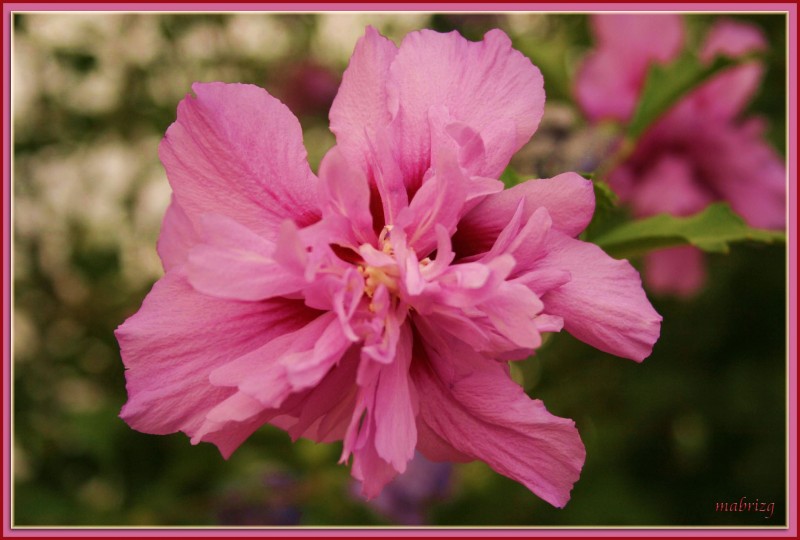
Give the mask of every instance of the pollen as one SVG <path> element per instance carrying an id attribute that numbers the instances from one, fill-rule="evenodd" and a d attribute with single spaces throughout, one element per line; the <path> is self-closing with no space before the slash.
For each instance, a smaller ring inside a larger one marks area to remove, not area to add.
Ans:
<path id="1" fill-rule="evenodd" d="M 363 267 L 359 266 L 359 272 L 365 277 L 365 292 L 371 298 L 374 294 L 377 287 L 382 284 L 387 288 L 390 293 L 396 293 L 398 289 L 398 277 L 395 269 L 388 267 L 375 267 L 369 266 Z"/>

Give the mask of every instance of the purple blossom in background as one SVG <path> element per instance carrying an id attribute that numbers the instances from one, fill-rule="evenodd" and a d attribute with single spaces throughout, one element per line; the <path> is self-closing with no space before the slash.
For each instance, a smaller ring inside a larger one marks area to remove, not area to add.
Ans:
<path id="1" fill-rule="evenodd" d="M 779 229 L 785 226 L 785 207 L 786 173 L 784 160 L 764 141 L 765 122 L 757 117 L 742 118 L 743 110 L 759 88 L 765 69 L 759 60 L 749 60 L 727 69 L 692 91 L 644 133 L 631 155 L 610 173 L 608 181 L 623 202 L 629 203 L 637 218 L 662 213 L 684 216 L 699 212 L 712 202 L 725 201 L 753 227 Z M 654 62 L 666 62 L 677 57 L 683 45 L 683 21 L 680 15 L 594 15 L 591 20 L 598 42 L 597 49 L 587 57 L 577 76 L 575 96 L 590 120 L 608 119 L 624 122 L 630 119 L 642 88 L 647 69 Z M 696 292 L 704 283 L 705 267 L 702 252 L 690 246 L 652 252 L 645 257 L 645 279 L 656 291 L 687 295 Z M 710 30 L 700 51 L 700 60 L 710 62 L 718 55 L 733 57 L 766 50 L 765 36 L 754 26 L 729 20 L 719 20 Z"/>
<path id="2" fill-rule="evenodd" d="M 336 95 L 340 82 L 339 77 L 328 68 L 320 64 L 309 62 L 300 62 L 290 66 L 280 74 L 276 95 L 296 116 L 301 117 L 314 115 L 323 116 L 327 114 Z"/>
<path id="3" fill-rule="evenodd" d="M 523 183 L 506 191 L 498 178 L 515 152 L 533 135 L 544 112 L 542 75 L 500 30 L 489 31 L 481 43 L 425 30 L 409 34 L 399 47 L 369 27 L 358 43 L 329 115 L 338 144 L 323 158 L 318 177 L 309 169 L 299 123 L 286 106 L 256 86 L 197 82 L 160 145 L 160 155 L 174 193 L 157 246 L 167 274 L 157 282 L 139 310 L 116 331 L 126 369 L 128 400 L 120 415 L 135 429 L 160 435 L 182 430 L 194 442 L 214 442 L 226 458 L 258 428 L 267 423 L 319 442 L 343 441 L 342 463 L 352 459 L 352 471 L 367 497 L 376 497 L 387 483 L 406 471 L 417 450 L 433 462 L 482 460 L 555 506 L 563 507 L 584 463 L 585 450 L 573 421 L 553 416 L 510 378 L 508 362 L 526 358 L 542 343 L 542 333 L 564 330 L 599 349 L 638 361 L 648 356 L 659 335 L 661 318 L 646 299 L 638 274 L 627 261 L 613 260 L 596 246 L 576 239 L 593 217 L 593 185 L 575 173 Z"/>
<path id="4" fill-rule="evenodd" d="M 214 505 L 218 524 L 225 525 L 253 526 L 258 525 L 299 525 L 302 517 L 301 509 L 303 487 L 296 477 L 284 471 L 272 471 L 261 475 L 260 486 L 235 486 L 224 490 Z"/>
<path id="5" fill-rule="evenodd" d="M 421 453 L 416 453 L 414 458 L 409 462 L 406 472 L 384 488 L 382 492 L 368 503 L 371 507 L 394 523 L 402 525 L 424 525 L 427 521 L 427 509 L 434 501 L 444 499 L 451 490 L 453 479 L 453 466 L 449 463 L 438 463 L 428 460 Z"/>

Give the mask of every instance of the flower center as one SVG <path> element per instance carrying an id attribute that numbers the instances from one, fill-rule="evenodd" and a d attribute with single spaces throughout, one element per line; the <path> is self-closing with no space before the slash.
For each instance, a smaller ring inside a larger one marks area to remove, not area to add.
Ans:
<path id="1" fill-rule="evenodd" d="M 396 271 L 396 267 L 377 267 L 369 266 L 363 267 L 359 266 L 359 272 L 364 276 L 365 282 L 365 292 L 371 298 L 374 294 L 377 287 L 382 284 L 386 287 L 389 293 L 394 294 L 398 291 L 398 276 Z"/>
<path id="2" fill-rule="evenodd" d="M 405 246 L 405 238 L 399 239 L 399 253 L 395 249 L 391 236 L 392 225 L 385 225 L 378 238 L 379 256 L 376 252 L 377 257 L 367 257 L 358 264 L 357 268 L 364 281 L 364 291 L 369 298 L 373 298 L 379 285 L 383 285 L 391 297 L 395 298 L 401 295 L 402 282 L 405 278 L 402 270 L 405 261 L 398 260 L 398 254 L 409 252 L 413 255 L 413 249 Z M 420 271 L 431 263 L 431 259 L 427 257 L 418 262 Z"/>
<path id="3" fill-rule="evenodd" d="M 398 283 L 399 273 L 396 264 L 389 265 L 373 266 L 365 264 L 358 267 L 358 271 L 364 276 L 365 284 L 365 292 L 368 297 L 372 298 L 378 286 L 383 284 L 391 295 L 395 295 L 398 290 Z M 394 257 L 394 250 L 389 237 L 392 229 L 392 225 L 385 225 L 379 236 L 379 245 L 382 252 L 391 257 Z"/>

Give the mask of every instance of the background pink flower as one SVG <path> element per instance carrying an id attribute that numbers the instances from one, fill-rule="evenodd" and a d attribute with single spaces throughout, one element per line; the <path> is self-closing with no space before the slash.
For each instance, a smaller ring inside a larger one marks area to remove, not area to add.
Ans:
<path id="1" fill-rule="evenodd" d="M 605 14 L 590 16 L 590 27 L 597 45 L 580 66 L 576 75 L 575 97 L 585 115 L 592 121 L 608 120 L 625 121 L 629 120 L 635 109 L 649 66 L 654 63 L 665 63 L 675 58 L 683 47 L 684 31 L 681 15 L 672 14 Z"/>
<path id="2" fill-rule="evenodd" d="M 599 349 L 639 361 L 649 355 L 660 329 L 660 318 L 646 299 L 636 270 L 575 238 L 587 225 L 595 208 L 591 183 L 573 173 L 527 182 L 505 191 L 497 177 L 536 129 L 545 107 L 542 76 L 500 30 L 488 32 L 482 42 L 470 43 L 456 33 L 413 32 L 398 47 L 370 27 L 358 43 L 329 115 L 338 144 L 325 156 L 317 177 L 308 166 L 299 123 L 283 104 L 258 87 L 238 84 L 195 84 L 159 148 L 174 193 L 157 246 L 166 271 L 135 314 L 116 331 L 125 364 L 129 399 L 120 414 L 133 428 L 150 433 L 185 432 L 192 440 L 216 443 L 226 458 L 257 428 L 267 423 L 319 442 L 343 441 L 342 462 L 352 458 L 352 472 L 370 498 L 405 468 L 417 449 L 433 461 L 483 460 L 500 473 L 513 478 L 553 505 L 564 506 L 583 464 L 585 451 L 573 421 L 555 417 L 511 380 L 507 362 L 528 357 L 541 343 L 541 333 L 565 330 Z"/>
<path id="3" fill-rule="evenodd" d="M 726 70 L 692 91 L 644 133 L 632 154 L 609 175 L 608 181 L 623 201 L 629 204 L 638 218 L 662 213 L 684 216 L 699 212 L 712 202 L 724 200 L 752 226 L 778 229 L 785 226 L 785 165 L 779 155 L 763 140 L 764 122 L 759 117 L 741 118 L 743 110 L 758 89 L 763 75 L 761 61 L 751 60 Z M 598 50 L 589 55 L 578 73 L 576 93 L 580 105 L 591 120 L 606 119 L 629 121 L 643 85 L 647 68 L 654 62 L 671 60 L 677 56 L 682 44 L 682 21 L 678 15 L 595 15 L 591 20 L 598 38 Z M 655 290 L 685 295 L 695 293 L 704 282 L 705 268 L 702 253 L 690 246 L 650 253 L 645 260 L 645 274 L 648 284 Z M 719 55 L 734 57 L 766 49 L 766 40 L 756 27 L 722 18 L 711 28 L 699 53 L 702 61 L 709 62 Z"/>

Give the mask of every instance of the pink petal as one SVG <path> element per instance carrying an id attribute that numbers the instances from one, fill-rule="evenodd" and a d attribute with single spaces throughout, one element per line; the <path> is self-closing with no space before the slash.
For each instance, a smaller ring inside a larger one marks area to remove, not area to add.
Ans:
<path id="1" fill-rule="evenodd" d="M 377 379 L 373 378 L 370 384 L 359 388 L 354 411 L 343 441 L 343 450 L 340 463 L 346 462 L 350 455 L 353 454 L 352 476 L 361 482 L 362 494 L 369 499 L 378 495 L 386 484 L 394 478 L 398 473 L 394 466 L 386 461 L 379 455 L 375 444 L 376 418 L 372 412 L 375 408 L 376 394 L 376 387 L 373 383 Z"/>
<path id="2" fill-rule="evenodd" d="M 303 272 L 286 268 L 275 260 L 276 244 L 259 236 L 230 218 L 220 215 L 206 214 L 201 218 L 202 241 L 193 247 L 189 253 L 187 269 L 189 280 L 193 287 L 202 293 L 223 298 L 254 301 L 299 292 L 306 284 Z"/>
<path id="3" fill-rule="evenodd" d="M 753 136 L 747 125 L 728 127 L 725 132 L 719 135 L 715 149 L 717 158 L 716 167 L 712 168 L 710 163 L 705 164 L 709 171 L 708 182 L 726 200 L 731 204 L 732 209 L 743 217 L 747 223 L 754 227 L 780 229 L 786 226 L 787 213 L 786 194 L 788 181 L 785 159 L 779 156 L 776 151 L 759 136 Z M 710 156 L 704 157 L 710 161 Z"/>
<path id="4" fill-rule="evenodd" d="M 479 133 L 468 124 L 454 119 L 445 105 L 437 105 L 430 108 L 428 114 L 428 121 L 431 132 L 431 154 L 435 156 L 440 145 L 454 142 L 459 154 L 459 163 L 469 176 L 499 178 L 516 150 L 507 144 L 516 137 L 516 122 L 506 118 L 500 118 L 489 124 Z"/>
<path id="5" fill-rule="evenodd" d="M 653 131 L 644 137 L 632 160 L 623 168 L 618 169 L 611 175 L 612 185 L 618 192 L 623 181 L 627 199 L 639 198 L 636 192 L 640 188 L 639 179 L 631 174 L 638 169 L 638 176 L 657 182 L 662 173 L 649 168 L 681 158 L 692 171 L 694 190 L 676 189 L 664 185 L 663 202 L 670 201 L 670 208 L 688 207 L 687 212 L 701 209 L 700 203 L 712 195 L 715 200 L 724 200 L 752 226 L 766 228 L 783 228 L 786 220 L 786 188 L 787 182 L 785 161 L 763 138 L 763 122 L 758 118 L 751 118 L 744 122 L 703 116 L 700 110 L 684 110 L 684 115 L 671 114 L 660 122 Z M 684 153 L 669 157 L 662 157 L 663 148 L 682 148 Z M 647 199 L 657 202 L 658 195 L 654 194 Z M 686 182 L 676 182 L 676 188 Z M 679 178 L 671 173 L 673 179 Z"/>
<path id="6" fill-rule="evenodd" d="M 578 69 L 575 81 L 575 99 L 589 121 L 615 120 L 623 122 L 629 120 L 635 109 L 643 84 L 646 73 L 644 69 L 626 65 L 625 58 L 619 55 L 616 50 L 600 49 L 588 55 Z"/>
<path id="7" fill-rule="evenodd" d="M 287 378 L 294 391 L 307 388 L 312 388 L 318 384 L 334 365 L 338 364 L 344 353 L 350 346 L 351 342 L 344 333 L 338 320 L 332 319 L 321 333 L 317 333 L 313 347 L 307 351 L 296 350 L 280 360 L 286 370 Z"/>
<path id="8" fill-rule="evenodd" d="M 685 114 L 691 117 L 716 118 L 731 120 L 741 112 L 759 89 L 764 72 L 764 67 L 761 62 L 754 61 L 728 69 L 711 79 L 684 99 L 674 114 Z M 726 56 L 736 58 L 754 52 L 761 52 L 767 50 L 767 42 L 762 32 L 756 26 L 727 19 L 717 20 L 709 31 L 700 54 L 701 59 L 710 63 L 715 56 Z"/>
<path id="9" fill-rule="evenodd" d="M 344 438 L 342 461 L 346 460 L 352 452 L 354 459 L 352 471 L 353 476 L 362 481 L 363 493 L 368 497 L 375 497 L 385 484 L 399 472 L 405 471 L 407 462 L 413 457 L 416 444 L 416 422 L 417 396 L 409 377 L 413 341 L 410 326 L 402 325 L 395 350 L 397 354 L 387 363 L 374 363 L 369 355 L 362 354 L 357 378 L 359 389 L 350 423 Z"/>
<path id="10" fill-rule="evenodd" d="M 455 258 L 455 254 L 452 249 L 450 234 L 443 226 L 437 224 L 436 229 L 437 246 L 436 251 L 436 256 L 432 263 L 421 269 L 421 271 L 426 280 L 430 281 L 435 279 L 446 271 Z"/>
<path id="11" fill-rule="evenodd" d="M 178 202 L 194 224 L 202 213 L 219 213 L 235 219 L 263 237 L 273 239 L 280 223 L 289 218 L 302 226 L 316 221 L 319 216 L 316 198 L 316 179 L 308 166 L 299 122 L 286 107 L 262 89 L 252 85 L 213 83 L 197 83 L 192 86 L 197 98 L 189 96 L 179 104 L 177 121 L 170 126 L 159 148 L 159 153 Z"/>
<path id="12" fill-rule="evenodd" d="M 463 217 L 453 238 L 454 250 L 462 257 L 488 251 L 514 214 L 520 201 L 525 201 L 521 218 L 523 222 L 527 222 L 532 214 L 539 208 L 546 208 L 554 228 L 570 236 L 577 236 L 589 223 L 594 212 L 595 202 L 592 183 L 577 174 L 569 172 L 561 174 L 550 179 L 530 180 L 499 193 L 487 196 L 481 203 Z"/>
<path id="13" fill-rule="evenodd" d="M 504 254 L 512 256 L 515 262 L 514 268 L 509 277 L 513 279 L 535 270 L 538 262 L 546 253 L 545 245 L 552 225 L 552 221 L 546 209 L 542 207 L 535 210 L 524 224 L 520 221 L 524 201 L 520 201 L 517 211 L 507 226 L 501 233 L 490 251 L 480 257 L 480 261 L 485 262 L 491 260 L 499 255 Z"/>
<path id="14" fill-rule="evenodd" d="M 684 28 L 681 14 L 618 14 L 596 14 L 591 17 L 591 24 L 600 46 L 613 48 L 628 55 L 629 59 L 642 58 L 664 62 L 671 60 L 679 53 L 684 41 Z"/>
<path id="15" fill-rule="evenodd" d="M 393 466 L 380 457 L 370 437 L 365 445 L 353 452 L 354 458 L 351 472 L 353 477 L 361 482 L 362 494 L 366 499 L 372 499 L 380 494 L 384 486 L 396 477 L 398 472 Z"/>
<path id="16" fill-rule="evenodd" d="M 649 289 L 660 294 L 672 294 L 683 297 L 688 297 L 696 293 L 704 284 L 706 277 L 705 261 L 701 251 L 689 246 L 656 251 L 646 255 L 644 274 L 646 283 Z"/>
<path id="17" fill-rule="evenodd" d="M 714 56 L 723 55 L 736 58 L 749 53 L 766 51 L 768 46 L 766 39 L 762 31 L 757 26 L 728 19 L 718 19 L 708 32 L 700 53 L 701 58 L 706 61 L 710 61 Z"/>
<path id="18" fill-rule="evenodd" d="M 275 411 L 268 410 L 259 402 L 242 393 L 234 393 L 233 395 L 209 411 L 205 421 L 192 437 L 191 441 L 193 445 L 202 442 L 209 442 L 216 445 L 225 459 L 229 458 L 238 447 L 258 429 L 264 425 L 275 415 Z"/>
<path id="19" fill-rule="evenodd" d="M 360 358 L 360 351 L 354 347 L 347 351 L 339 363 L 330 371 L 320 383 L 306 393 L 290 398 L 287 408 L 293 413 L 296 419 L 286 428 L 292 438 L 307 437 L 317 442 L 330 442 L 342 439 L 352 417 L 355 404 L 357 386 L 354 384 L 356 371 Z"/>
<path id="20" fill-rule="evenodd" d="M 436 433 L 423 419 L 420 414 L 417 418 L 417 425 L 418 437 L 417 450 L 421 452 L 425 457 L 432 461 L 441 462 L 470 462 L 478 458 L 469 456 L 457 450 L 445 440 Z"/>
<path id="21" fill-rule="evenodd" d="M 525 144 L 536 129 L 543 114 L 544 101 L 543 80 L 539 70 L 522 54 L 512 49 L 510 39 L 501 30 L 491 30 L 480 43 L 468 42 L 457 33 L 441 34 L 426 29 L 406 35 L 391 67 L 387 83 L 389 110 L 393 117 L 392 126 L 407 185 L 413 190 L 421 183 L 422 176 L 431 164 L 429 112 L 432 107 L 444 106 L 454 120 L 464 122 L 483 137 L 487 150 L 509 156 Z M 513 136 L 500 141 L 498 135 L 505 132 L 498 123 L 501 119 L 514 124 Z M 488 159 L 494 166 L 480 174 L 493 177 L 506 166 L 498 160 Z"/>
<path id="22" fill-rule="evenodd" d="M 570 238 L 556 231 L 551 231 L 547 253 L 540 263 L 540 267 L 567 270 L 571 275 L 570 281 L 561 286 L 546 293 L 543 298 L 546 314 L 563 317 L 565 329 L 575 337 L 605 352 L 639 361 L 649 356 L 660 333 L 660 317 L 649 303 L 642 288 L 639 274 L 626 260 L 614 260 L 595 245 Z"/>
<path id="23" fill-rule="evenodd" d="M 200 427 L 208 411 L 229 397 L 233 390 L 209 384 L 209 374 L 215 369 L 244 354 L 257 349 L 275 337 L 299 328 L 309 320 L 309 310 L 298 301 L 276 300 L 248 303 L 218 299 L 197 293 L 188 283 L 185 273 L 177 269 L 169 272 L 155 284 L 139 311 L 118 328 L 116 332 L 126 370 L 128 401 L 122 409 L 121 417 L 135 429 L 149 433 L 164 434 L 180 431 L 193 435 Z"/>
<path id="24" fill-rule="evenodd" d="M 680 102 L 674 112 L 669 114 L 686 115 L 696 118 L 702 118 L 706 121 L 713 119 L 732 120 L 741 113 L 760 88 L 764 72 L 764 66 L 758 62 L 750 62 L 730 68 L 720 73 L 696 89 Z"/>
<path id="25" fill-rule="evenodd" d="M 488 151 L 482 135 L 463 122 L 454 120 L 444 106 L 438 105 L 429 109 L 428 119 L 430 130 L 431 168 L 423 179 L 424 184 L 446 163 L 451 167 L 457 166 L 461 170 L 457 175 L 464 177 L 462 181 L 466 189 L 465 200 L 471 203 L 466 205 L 462 213 L 474 207 L 487 195 L 503 191 L 504 185 L 498 178 L 512 156 L 513 152 L 503 155 L 497 152 Z M 502 119 L 495 122 L 506 123 L 510 129 L 495 131 L 504 149 L 508 150 L 507 141 L 514 137 L 514 126 Z M 493 160 L 499 160 L 500 164 L 498 170 L 492 170 Z M 493 128 L 489 125 L 482 134 L 487 135 Z M 486 174 L 494 176 L 489 179 Z"/>
<path id="26" fill-rule="evenodd" d="M 453 447 L 460 455 L 484 461 L 496 471 L 521 483 L 540 497 L 558 507 L 563 507 L 584 463 L 585 451 L 573 421 L 556 417 L 548 413 L 540 401 L 530 399 L 510 377 L 506 365 L 484 358 L 456 340 L 444 340 L 430 327 L 422 328 L 427 358 L 421 357 L 412 366 L 412 378 L 424 400 L 420 400 L 420 421 L 448 445 L 444 446 L 426 436 L 427 450 L 434 448 L 432 460 L 447 455 L 447 446 Z"/>
<path id="27" fill-rule="evenodd" d="M 336 314 L 326 313 L 293 332 L 285 332 L 265 344 L 218 367 L 209 374 L 209 381 L 216 386 L 236 387 L 240 391 L 259 401 L 267 408 L 276 408 L 281 406 L 290 394 L 312 387 L 320 381 L 342 356 L 350 343 L 343 335 Z"/>
<path id="28" fill-rule="evenodd" d="M 699 181 L 698 172 L 693 170 L 693 164 L 683 156 L 664 154 L 653 164 L 652 168 L 643 173 L 639 181 L 639 185 L 631 200 L 636 214 L 640 216 L 649 216 L 660 213 L 668 213 L 678 216 L 686 216 L 699 212 L 714 200 L 713 194 Z"/>
<path id="29" fill-rule="evenodd" d="M 199 238 L 194 226 L 173 195 L 169 206 L 164 216 L 157 245 L 157 251 L 161 259 L 165 272 L 184 263 L 192 246 L 198 242 Z"/>
<path id="30" fill-rule="evenodd" d="M 541 300 L 529 288 L 517 283 L 509 282 L 503 284 L 491 298 L 480 305 L 480 309 L 485 313 L 498 333 L 519 349 L 524 349 L 530 352 L 540 346 L 542 342 L 535 321 L 543 306 Z M 505 346 L 497 352 L 506 352 L 509 348 L 504 344 Z"/>
<path id="31" fill-rule="evenodd" d="M 330 129 L 335 135 L 341 152 L 353 166 L 361 167 L 365 174 L 368 169 L 368 156 L 372 153 L 369 142 L 375 140 L 377 131 L 382 127 L 388 125 L 391 119 L 387 104 L 386 82 L 390 65 L 397 53 L 397 48 L 390 40 L 380 35 L 373 27 L 368 26 L 364 36 L 358 40 L 349 65 L 344 73 L 339 90 L 330 110 Z"/>
<path id="32" fill-rule="evenodd" d="M 371 309 L 375 311 L 372 321 L 372 335 L 367 336 L 363 343 L 362 350 L 364 356 L 381 364 L 389 364 L 396 360 L 397 350 L 401 337 L 403 324 L 408 309 L 406 305 L 401 304 L 396 307 L 385 286 L 381 284 L 376 290 L 371 303 Z M 362 369 L 368 363 L 362 359 Z M 361 370 L 359 376 L 359 384 L 364 384 L 361 380 Z"/>
<path id="33" fill-rule="evenodd" d="M 408 238 L 407 245 L 413 248 L 420 257 L 426 256 L 437 247 L 436 229 L 439 225 L 451 234 L 455 230 L 464 206 L 469 179 L 465 175 L 451 149 L 442 149 L 436 156 L 436 173 L 422 185 L 407 208 L 400 212 L 395 222 L 396 226 L 404 230 Z"/>
<path id="34" fill-rule="evenodd" d="M 578 102 L 590 120 L 595 121 L 606 119 L 625 121 L 632 115 L 645 80 L 649 64 L 653 62 L 668 62 L 677 56 L 683 44 L 684 34 L 681 16 L 669 14 L 598 14 L 591 17 L 592 27 L 597 37 L 598 47 L 586 59 L 579 69 L 576 79 L 576 95 Z"/>
<path id="35" fill-rule="evenodd" d="M 324 217 L 333 214 L 346 219 L 350 226 L 350 245 L 355 248 L 364 243 L 377 244 L 377 238 L 373 229 L 373 220 L 370 210 L 370 191 L 367 179 L 360 170 L 352 168 L 345 160 L 339 147 L 334 147 L 326 154 L 321 163 L 319 173 L 320 204 Z"/>
<path id="36" fill-rule="evenodd" d="M 417 402 L 416 393 L 409 375 L 409 369 L 411 362 L 413 340 L 410 326 L 406 323 L 401 329 L 394 360 L 389 364 L 381 368 L 379 379 L 375 393 L 374 413 L 375 425 L 374 443 L 376 452 L 383 460 L 392 465 L 397 472 L 401 473 L 405 471 L 407 462 L 413 458 L 417 437 L 415 421 Z"/>
<path id="37" fill-rule="evenodd" d="M 269 422 L 289 432 L 293 439 L 303 435 L 319 442 L 330 442 L 341 439 L 353 408 L 353 400 L 341 395 L 349 384 L 354 391 L 355 387 L 352 382 L 358 355 L 343 358 L 339 366 L 333 368 L 319 384 L 310 390 L 293 394 L 282 407 L 276 409 L 265 407 L 263 403 L 241 392 L 236 393 L 209 411 L 203 426 L 192 438 L 193 444 L 203 441 L 215 443 L 226 458 L 247 438 L 260 427 Z"/>

